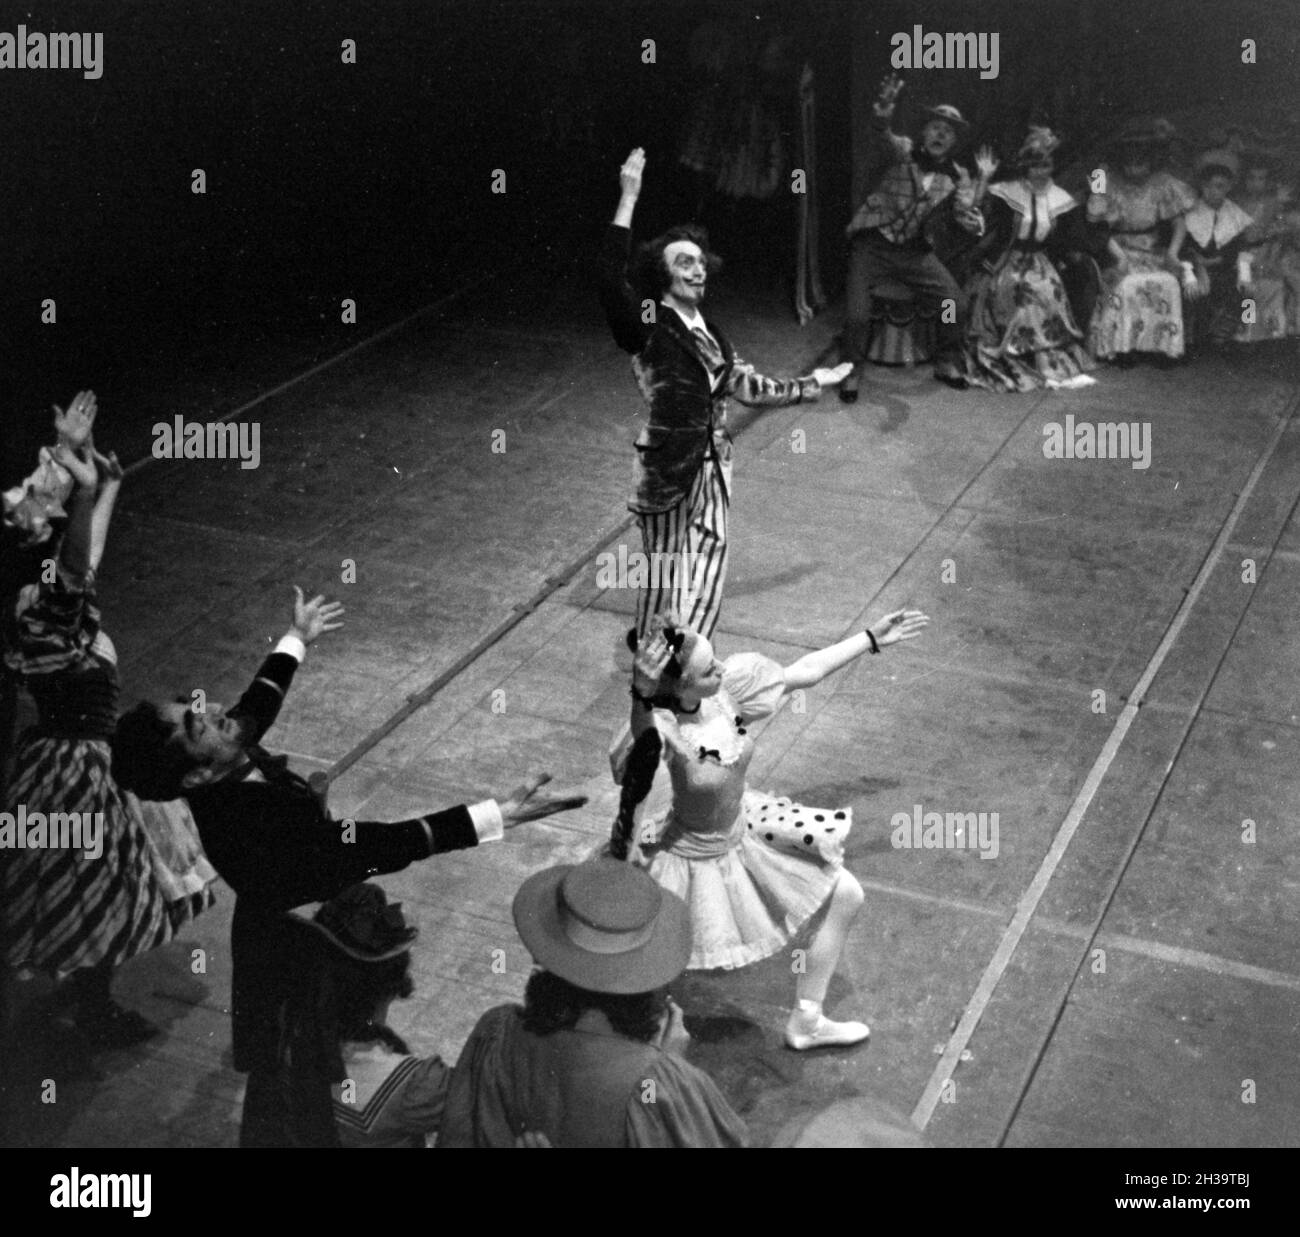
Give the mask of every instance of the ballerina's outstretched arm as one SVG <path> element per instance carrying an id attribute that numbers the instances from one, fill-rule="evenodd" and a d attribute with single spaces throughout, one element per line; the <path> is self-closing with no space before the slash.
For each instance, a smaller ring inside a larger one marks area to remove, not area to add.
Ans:
<path id="1" fill-rule="evenodd" d="M 899 610 L 886 615 L 864 631 L 828 647 L 806 655 L 784 669 L 786 692 L 814 686 L 826 677 L 869 650 L 873 653 L 898 642 L 916 638 L 929 622 L 929 617 L 919 610 Z"/>

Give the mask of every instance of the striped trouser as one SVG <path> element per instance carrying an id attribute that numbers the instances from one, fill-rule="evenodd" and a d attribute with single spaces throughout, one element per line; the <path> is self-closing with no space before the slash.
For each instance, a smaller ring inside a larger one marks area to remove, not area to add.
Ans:
<path id="1" fill-rule="evenodd" d="M 641 591 L 637 615 L 637 637 L 644 635 L 654 615 L 674 613 L 678 621 L 711 639 L 719 617 L 727 567 L 727 527 L 731 466 L 730 458 L 719 462 L 706 458 L 687 494 L 672 508 L 663 512 L 638 515 L 644 550 L 651 566 L 649 583 Z"/>

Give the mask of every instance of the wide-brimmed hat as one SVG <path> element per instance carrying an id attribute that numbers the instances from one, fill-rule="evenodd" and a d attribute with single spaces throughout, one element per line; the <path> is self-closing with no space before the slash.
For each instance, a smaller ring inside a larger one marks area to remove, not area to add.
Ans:
<path id="1" fill-rule="evenodd" d="M 520 888 L 513 902 L 513 916 L 519 935 L 538 965 L 572 984 L 591 991 L 616 994 L 631 994 L 652 991 L 669 983 L 684 970 L 691 954 L 691 932 L 686 905 L 680 898 L 662 889 L 650 875 L 624 862 L 601 857 L 578 865 L 559 865 L 534 874 Z"/>
<path id="2" fill-rule="evenodd" d="M 940 104 L 925 109 L 925 114 L 928 118 L 942 120 L 950 124 L 958 131 L 969 129 L 969 124 L 955 106 L 944 104 Z"/>
<path id="3" fill-rule="evenodd" d="M 389 903 L 382 888 L 374 883 L 363 883 L 348 888 L 333 899 L 321 905 L 311 920 L 296 915 L 292 916 L 305 926 L 316 931 L 335 948 L 354 960 L 367 963 L 381 963 L 407 952 L 418 935 L 418 929 L 407 924 L 400 903 Z"/>

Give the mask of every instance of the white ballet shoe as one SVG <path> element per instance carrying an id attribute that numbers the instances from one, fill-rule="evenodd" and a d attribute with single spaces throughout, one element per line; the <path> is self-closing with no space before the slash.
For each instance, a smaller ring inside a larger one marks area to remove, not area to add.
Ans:
<path id="1" fill-rule="evenodd" d="M 866 1024 L 854 1021 L 835 1022 L 820 1014 L 815 1023 L 808 1029 L 808 1020 L 797 1013 L 791 1016 L 785 1031 L 785 1043 L 794 1050 L 802 1051 L 820 1047 L 853 1045 L 869 1039 L 870 1029 Z"/>

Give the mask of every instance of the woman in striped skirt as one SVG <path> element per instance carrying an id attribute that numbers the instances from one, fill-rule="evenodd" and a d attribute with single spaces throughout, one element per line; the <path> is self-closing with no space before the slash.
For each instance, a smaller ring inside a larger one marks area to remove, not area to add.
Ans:
<path id="1" fill-rule="evenodd" d="M 109 741 L 116 719 L 116 652 L 101 626 L 93 585 L 122 474 L 115 458 L 95 452 L 90 437 L 94 398 L 69 413 L 72 429 L 56 449 L 56 459 L 76 480 L 68 507 L 69 522 L 56 562 L 48 562 L 40 583 L 25 587 L 7 623 L 5 662 L 29 691 L 37 707 L 38 723 L 21 737 L 5 802 L 0 867 L 5 964 L 24 977 L 41 972 L 60 982 L 61 1022 L 71 1022 L 96 1047 L 121 1047 L 151 1036 L 156 1030 L 142 1016 L 117 1006 L 109 996 L 113 969 L 134 956 L 169 941 L 181 925 L 213 901 L 209 883 L 216 876 L 194 843 L 186 847 L 184 822 L 165 815 L 173 805 L 151 805 L 165 814 L 150 821 L 112 780 Z M 161 884 L 159 874 L 185 850 L 185 876 Z"/>

